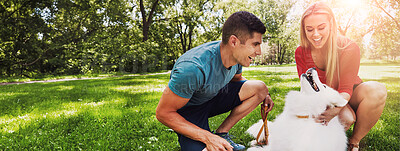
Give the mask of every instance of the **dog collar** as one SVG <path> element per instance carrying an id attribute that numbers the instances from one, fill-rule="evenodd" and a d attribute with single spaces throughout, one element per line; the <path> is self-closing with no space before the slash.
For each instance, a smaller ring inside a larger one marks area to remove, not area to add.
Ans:
<path id="1" fill-rule="evenodd" d="M 309 116 L 308 115 L 302 116 L 300 115 L 296 115 L 297 118 L 309 118 Z"/>

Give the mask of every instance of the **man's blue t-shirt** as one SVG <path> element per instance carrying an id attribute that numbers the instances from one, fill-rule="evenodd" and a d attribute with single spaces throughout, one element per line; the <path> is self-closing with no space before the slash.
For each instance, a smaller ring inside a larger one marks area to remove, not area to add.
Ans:
<path id="1" fill-rule="evenodd" d="M 190 99 L 186 106 L 199 105 L 204 103 L 211 99 L 218 94 L 219 90 L 225 86 L 233 78 L 235 74 L 238 74 L 242 72 L 242 66 L 238 64 L 234 65 L 230 69 L 226 69 L 223 65 L 221 58 L 220 47 L 221 41 L 214 41 L 201 45 L 190 50 L 183 54 L 176 62 L 171 72 L 170 80 L 168 86 L 174 93 L 181 97 Z"/>

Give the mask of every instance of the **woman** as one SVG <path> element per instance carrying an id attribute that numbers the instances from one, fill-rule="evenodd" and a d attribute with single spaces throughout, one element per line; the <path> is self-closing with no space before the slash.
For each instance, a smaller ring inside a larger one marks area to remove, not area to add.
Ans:
<path id="1" fill-rule="evenodd" d="M 364 82 L 358 77 L 358 72 L 360 64 L 360 52 L 359 48 L 355 43 L 344 37 L 337 35 L 337 25 L 332 11 L 325 3 L 317 2 L 308 8 L 302 16 L 300 29 L 301 45 L 296 49 L 295 56 L 297 69 L 299 76 L 308 69 L 314 67 L 318 72 L 320 80 L 324 83 L 338 91 L 348 102 L 346 106 L 341 108 L 337 107 L 328 109 L 322 114 L 316 118 L 316 122 L 328 124 L 334 116 L 338 115 L 341 122 L 347 131 L 354 122 L 353 133 L 348 142 L 348 150 L 357 151 L 359 147 L 359 142 L 369 131 L 376 123 L 380 117 L 386 101 L 387 91 L 384 85 L 380 83 L 372 81 Z"/>

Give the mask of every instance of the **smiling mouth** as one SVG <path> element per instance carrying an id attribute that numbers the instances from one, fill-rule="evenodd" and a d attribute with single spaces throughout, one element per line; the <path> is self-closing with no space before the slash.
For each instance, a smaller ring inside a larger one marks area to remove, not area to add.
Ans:
<path id="1" fill-rule="evenodd" d="M 312 39 L 317 42 L 321 40 L 323 38 L 321 37 L 317 39 Z"/>
<path id="2" fill-rule="evenodd" d="M 247 57 L 251 60 L 253 60 L 253 58 L 249 56 Z"/>
<path id="3" fill-rule="evenodd" d="M 306 77 L 307 81 L 311 84 L 309 85 L 315 90 L 313 91 L 319 92 L 320 91 L 318 86 L 316 84 L 314 80 L 313 79 L 312 72 L 311 71 L 307 71 L 306 73 Z"/>

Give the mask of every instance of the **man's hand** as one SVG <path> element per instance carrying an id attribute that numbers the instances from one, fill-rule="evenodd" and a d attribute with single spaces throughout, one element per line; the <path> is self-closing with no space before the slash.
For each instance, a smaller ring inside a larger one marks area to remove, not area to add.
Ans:
<path id="1" fill-rule="evenodd" d="M 327 126 L 331 119 L 338 115 L 340 111 L 341 111 L 343 107 L 327 107 L 327 109 L 322 114 L 318 116 L 315 120 L 317 123 L 322 123 L 322 124 Z"/>
<path id="2" fill-rule="evenodd" d="M 268 112 L 271 111 L 274 105 L 274 103 L 271 98 L 270 95 L 269 93 L 264 100 L 261 106 L 262 118 L 264 121 L 266 117 L 264 116 L 267 115 Z"/>
<path id="3" fill-rule="evenodd" d="M 212 134 L 208 136 L 206 141 L 202 142 L 206 144 L 206 148 L 202 150 L 204 151 L 232 151 L 233 149 L 233 148 L 228 141 L 227 141 L 221 137 L 217 135 L 210 133 Z"/>

